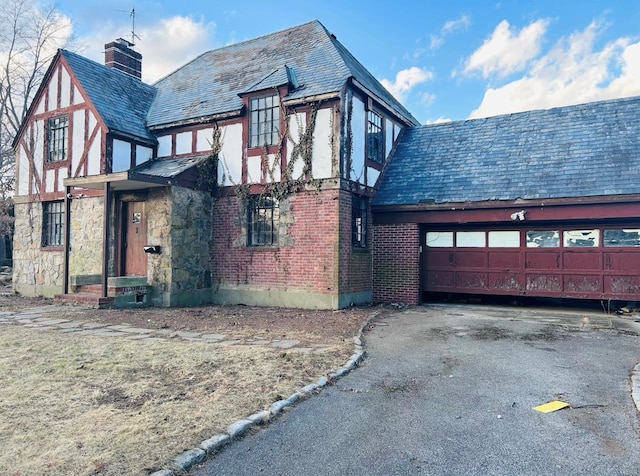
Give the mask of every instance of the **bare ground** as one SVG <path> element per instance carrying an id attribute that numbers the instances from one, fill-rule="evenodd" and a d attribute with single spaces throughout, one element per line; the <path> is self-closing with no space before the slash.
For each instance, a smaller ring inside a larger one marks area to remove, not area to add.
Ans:
<path id="1" fill-rule="evenodd" d="M 213 435 L 224 431 L 230 423 L 262 409 L 344 364 L 353 351 L 352 339 L 364 321 L 378 309 L 368 307 L 334 311 L 315 311 L 235 306 L 209 306 L 171 309 L 153 308 L 130 310 L 91 310 L 68 306 L 62 312 L 56 307 L 55 317 L 159 329 L 168 329 L 295 340 L 324 347 L 323 353 L 305 353 L 268 347 L 239 345 L 229 346 L 167 339 L 161 342 L 143 342 L 122 338 L 106 338 L 68 334 L 54 330 L 38 330 L 12 324 L 0 325 L 0 374 L 4 378 L 0 389 L 0 473 L 14 476 L 67 474 L 87 475 L 146 474 L 162 467 L 174 456 Z M 0 311 L 50 305 L 50 300 L 30 299 L 5 294 L 0 297 Z"/>

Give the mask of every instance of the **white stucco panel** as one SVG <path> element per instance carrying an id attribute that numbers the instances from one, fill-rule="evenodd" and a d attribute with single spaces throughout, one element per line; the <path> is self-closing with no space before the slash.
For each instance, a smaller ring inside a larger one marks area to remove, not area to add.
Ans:
<path id="1" fill-rule="evenodd" d="M 280 181 L 281 175 L 281 164 L 276 159 L 275 154 L 267 154 L 267 164 L 269 168 L 265 173 L 265 180 L 267 183 L 276 182 Z"/>
<path id="2" fill-rule="evenodd" d="M 67 177 L 68 176 L 68 172 L 66 168 L 62 168 L 58 169 L 58 179 L 56 189 L 56 191 L 64 191 L 65 189 L 63 182 Z"/>
<path id="3" fill-rule="evenodd" d="M 78 110 L 73 113 L 72 121 L 73 125 L 71 152 L 71 170 L 75 172 L 81 160 L 84 149 L 85 121 L 84 122 L 85 114 L 85 110 Z"/>
<path id="4" fill-rule="evenodd" d="M 252 156 L 247 158 L 247 183 L 260 183 L 262 174 L 261 167 L 261 156 Z"/>
<path id="5" fill-rule="evenodd" d="M 225 185 L 240 184 L 242 180 L 242 160 L 243 156 L 242 143 L 242 124 L 238 123 L 221 127 L 221 136 L 220 134 L 221 149 L 219 155 L 218 180 L 221 185 Z M 260 178 L 260 174 L 256 175 L 258 181 Z"/>
<path id="6" fill-rule="evenodd" d="M 36 108 L 35 111 L 36 114 L 40 114 L 44 112 L 45 112 L 45 96 L 43 95 L 39 100 Z"/>
<path id="7" fill-rule="evenodd" d="M 186 154 L 192 152 L 192 132 L 183 132 L 176 134 L 176 154 Z"/>
<path id="8" fill-rule="evenodd" d="M 353 97 L 352 117 L 351 124 L 353 141 L 352 142 L 351 170 L 347 178 L 362 183 L 364 182 L 365 146 L 366 131 L 365 124 L 366 115 L 364 103 L 356 97 Z"/>
<path id="9" fill-rule="evenodd" d="M 46 173 L 44 190 L 49 193 L 54 192 L 55 188 L 55 170 L 47 170 Z"/>
<path id="10" fill-rule="evenodd" d="M 81 104 L 85 102 L 85 100 L 79 89 L 74 85 L 73 88 L 73 104 L 76 105 Z"/>
<path id="11" fill-rule="evenodd" d="M 87 110 L 88 116 L 88 135 L 90 135 L 92 131 L 93 131 L 97 124 L 97 119 L 91 110 Z"/>
<path id="12" fill-rule="evenodd" d="M 112 173 L 118 172 L 125 171 L 130 169 L 131 159 L 131 144 L 127 142 L 117 139 L 113 139 L 112 160 Z"/>
<path id="13" fill-rule="evenodd" d="M 60 99 L 60 107 L 67 107 L 70 105 L 71 87 L 71 81 L 70 76 L 68 72 L 65 68 L 61 68 L 61 76 Z"/>
<path id="14" fill-rule="evenodd" d="M 289 131 L 290 139 L 287 140 L 287 145 L 286 154 L 287 164 L 289 164 L 292 157 L 293 150 L 299 142 L 300 137 L 306 127 L 306 113 L 297 113 L 291 115 L 289 118 Z M 292 178 L 295 179 L 301 178 L 304 167 L 303 159 L 298 155 L 294 160 L 292 172 Z"/>
<path id="15" fill-rule="evenodd" d="M 171 151 L 172 137 L 171 135 L 162 136 L 158 137 L 158 157 L 167 157 L 171 155 Z"/>
<path id="16" fill-rule="evenodd" d="M 51 79 L 48 86 L 48 109 L 49 111 L 57 109 L 58 85 L 58 72 L 56 68 L 51 76 Z"/>
<path id="17" fill-rule="evenodd" d="M 27 195 L 29 190 L 29 161 L 28 156 L 23 146 L 21 144 L 18 150 L 17 154 L 16 181 L 16 195 Z"/>
<path id="18" fill-rule="evenodd" d="M 211 143 L 212 143 L 213 132 L 213 128 L 200 129 L 196 133 L 196 151 L 199 152 L 208 151 L 212 149 Z"/>
<path id="19" fill-rule="evenodd" d="M 96 175 L 100 174 L 101 144 L 101 135 L 99 132 L 95 137 L 89 148 L 88 161 L 87 175 Z"/>
<path id="20" fill-rule="evenodd" d="M 385 121 L 385 158 L 388 157 L 394 142 L 393 133 L 394 125 L 392 121 L 387 118 Z"/>
<path id="21" fill-rule="evenodd" d="M 316 121 L 313 139 L 312 156 L 312 175 L 314 179 L 328 178 L 333 176 L 332 171 L 332 152 L 331 141 L 333 133 L 331 121 L 333 109 L 319 109 L 317 112 Z"/>
<path id="22" fill-rule="evenodd" d="M 34 171 L 40 178 L 42 175 L 44 155 L 44 148 L 45 124 L 43 120 L 38 120 L 34 122 L 34 148 L 33 159 Z"/>

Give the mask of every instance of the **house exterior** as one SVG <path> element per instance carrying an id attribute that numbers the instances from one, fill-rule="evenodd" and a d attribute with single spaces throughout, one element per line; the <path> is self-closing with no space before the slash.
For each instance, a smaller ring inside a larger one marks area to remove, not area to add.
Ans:
<path id="1" fill-rule="evenodd" d="M 409 128 L 403 133 L 384 172 L 373 202 L 374 266 L 374 301 L 418 303 L 441 294 L 501 295 L 635 301 L 640 299 L 640 98 L 636 97 L 472 120 Z"/>
<path id="2" fill-rule="evenodd" d="M 14 260 L 14 290 L 25 295 L 63 296 L 75 300 L 115 301 L 116 306 L 158 305 L 169 306 L 214 302 L 332 309 L 373 300 L 371 213 L 370 204 L 378 178 L 401 131 L 418 122 L 318 21 L 204 53 L 151 86 L 141 82 L 142 57 L 123 39 L 105 45 L 105 66 L 61 49 L 53 60 L 15 141 L 16 172 Z"/>

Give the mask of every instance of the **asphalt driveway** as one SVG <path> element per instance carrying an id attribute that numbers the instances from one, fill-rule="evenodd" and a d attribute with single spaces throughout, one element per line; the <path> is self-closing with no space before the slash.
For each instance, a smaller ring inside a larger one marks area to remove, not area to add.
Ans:
<path id="1" fill-rule="evenodd" d="M 295 406 L 265 428 L 234 443 L 191 473 L 197 475 L 404 475 L 422 474 L 545 475 L 587 474 L 640 475 L 639 417 L 631 396 L 630 372 L 640 359 L 640 324 L 629 318 L 610 317 L 605 314 L 532 309 L 451 305 L 433 305 L 390 314 L 378 322 L 365 338 L 368 357 L 362 366 L 318 395 Z M 531 407 L 556 399 L 566 401 L 572 407 L 546 414 L 535 411 Z"/>

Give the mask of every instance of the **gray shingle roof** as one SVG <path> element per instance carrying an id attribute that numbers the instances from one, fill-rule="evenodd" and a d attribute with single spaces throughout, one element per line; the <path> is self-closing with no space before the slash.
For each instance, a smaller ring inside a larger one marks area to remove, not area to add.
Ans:
<path id="1" fill-rule="evenodd" d="M 139 166 L 132 170 L 133 173 L 138 174 L 166 178 L 174 178 L 191 168 L 195 166 L 201 161 L 209 156 L 204 155 L 191 157 L 155 160 L 149 161 Z"/>
<path id="2" fill-rule="evenodd" d="M 325 93 L 338 92 L 349 78 L 354 77 L 387 103 L 389 107 L 410 122 L 418 123 L 413 117 L 317 20 L 299 26 L 207 52 L 155 83 L 158 93 L 147 117 L 148 125 L 152 127 L 237 111 L 242 108 L 242 101 L 238 94 L 248 91 L 275 71 L 284 71 L 285 64 L 293 70 L 301 87 L 290 91 L 284 100 L 299 99 Z"/>
<path id="3" fill-rule="evenodd" d="M 155 88 L 120 71 L 98 63 L 66 50 L 59 50 L 69 64 L 81 85 L 105 122 L 110 131 L 119 132 L 150 140 L 156 139 L 145 127 L 145 118 L 155 95 Z"/>
<path id="4" fill-rule="evenodd" d="M 374 205 L 406 205 L 432 201 L 436 203 L 500 200 L 562 198 L 640 193 L 640 97 L 635 97 L 492 117 L 488 118 L 409 128 L 404 131 L 382 177 Z"/>

